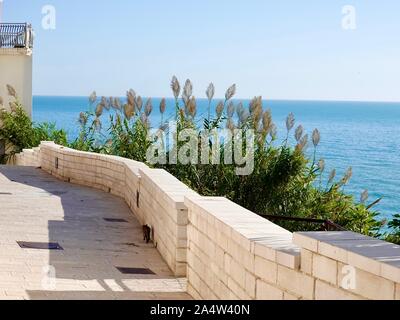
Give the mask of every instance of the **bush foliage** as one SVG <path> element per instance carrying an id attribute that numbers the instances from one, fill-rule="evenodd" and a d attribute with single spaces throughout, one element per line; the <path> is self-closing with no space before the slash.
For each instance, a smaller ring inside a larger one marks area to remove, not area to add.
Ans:
<path id="1" fill-rule="evenodd" d="M 54 141 L 59 144 L 63 145 L 67 145 L 67 136 L 65 130 L 58 130 L 54 123 L 48 123 L 34 124 L 28 115 L 27 115 L 18 99 L 14 89 L 12 87 L 8 86 L 9 95 L 15 100 L 10 103 L 9 111 L 2 107 L 2 99 L 0 99 L 0 141 L 4 142 L 7 154 L 0 157 L 0 163 L 7 163 L 15 154 L 20 152 L 24 149 L 36 147 L 40 144 L 41 141 Z"/>

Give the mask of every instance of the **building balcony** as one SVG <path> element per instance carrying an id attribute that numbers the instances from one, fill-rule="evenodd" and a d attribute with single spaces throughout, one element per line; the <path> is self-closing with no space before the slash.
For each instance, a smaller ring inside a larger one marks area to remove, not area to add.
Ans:
<path id="1" fill-rule="evenodd" d="M 27 23 L 0 23 L 0 53 L 5 54 L 31 54 L 33 46 L 33 30 L 31 25 Z"/>
<path id="2" fill-rule="evenodd" d="M 32 26 L 27 23 L 0 23 L 0 95 L 3 99 L 3 107 L 8 109 L 9 103 L 14 99 L 8 96 L 6 85 L 12 85 L 19 94 L 19 100 L 29 116 L 32 112 L 32 67 L 33 59 L 32 55 L 33 51 L 33 33 Z"/>

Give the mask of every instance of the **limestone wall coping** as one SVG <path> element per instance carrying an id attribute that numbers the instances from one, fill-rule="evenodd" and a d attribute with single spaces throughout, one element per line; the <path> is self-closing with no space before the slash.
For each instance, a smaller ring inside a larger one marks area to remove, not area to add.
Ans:
<path id="1" fill-rule="evenodd" d="M 368 272 L 395 282 L 400 283 L 400 246 L 377 239 L 352 232 L 300 232 L 294 234 L 294 243 L 299 246 L 313 252 L 355 267 Z"/>
<path id="2" fill-rule="evenodd" d="M 234 240 L 245 249 L 268 260 L 285 266 L 294 269 L 298 269 L 300 265 L 300 248 L 291 241 L 293 237 L 292 233 L 225 198 L 219 197 L 195 197 L 185 196 L 185 205 L 190 208 L 203 212 L 207 219 L 214 220 L 212 224 L 218 226 L 221 232 L 225 232 L 229 238 Z"/>

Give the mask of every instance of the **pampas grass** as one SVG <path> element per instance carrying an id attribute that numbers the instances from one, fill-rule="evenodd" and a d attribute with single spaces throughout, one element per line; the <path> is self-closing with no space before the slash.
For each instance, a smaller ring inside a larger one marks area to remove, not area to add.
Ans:
<path id="1" fill-rule="evenodd" d="M 145 111 L 144 109 L 146 117 L 149 117 L 152 112 L 153 109 L 152 100 L 151 98 L 148 98 L 145 106 Z"/>
<path id="2" fill-rule="evenodd" d="M 235 112 L 235 105 L 233 101 L 230 101 L 227 107 L 227 116 L 230 120 L 232 118 Z"/>
<path id="3" fill-rule="evenodd" d="M 295 138 L 297 142 L 299 142 L 303 135 L 304 131 L 304 129 L 302 125 L 300 125 L 296 128 L 295 133 Z"/>
<path id="4" fill-rule="evenodd" d="M 135 105 L 139 113 L 140 113 L 143 107 L 143 100 L 141 96 L 138 96 L 135 101 Z"/>
<path id="5" fill-rule="evenodd" d="M 319 145 L 320 141 L 321 138 L 320 133 L 318 129 L 315 129 L 313 132 L 312 136 L 312 140 L 314 147 L 317 147 Z"/>
<path id="6" fill-rule="evenodd" d="M 236 93 L 236 84 L 233 84 L 232 86 L 228 88 L 225 94 L 225 100 L 227 101 L 231 99 Z"/>
<path id="7" fill-rule="evenodd" d="M 103 103 L 99 103 L 96 107 L 95 114 L 98 119 L 103 113 L 104 104 Z"/>
<path id="8" fill-rule="evenodd" d="M 96 102 L 97 98 L 97 94 L 96 91 L 93 91 L 91 95 L 89 97 L 89 101 L 90 105 L 92 105 Z"/>
<path id="9" fill-rule="evenodd" d="M 6 87 L 7 87 L 8 95 L 16 99 L 17 99 L 17 95 L 16 91 L 13 86 L 12 86 L 9 84 L 7 84 Z"/>
<path id="10" fill-rule="evenodd" d="M 210 122 L 211 112 L 211 104 L 213 97 L 214 99 L 215 91 L 215 87 L 213 83 L 210 83 L 206 91 L 206 95 L 208 100 L 208 122 Z"/>
<path id="11" fill-rule="evenodd" d="M 216 109 L 216 113 L 218 118 L 221 118 L 222 115 L 225 107 L 224 104 L 224 103 L 225 102 L 221 101 L 217 104 Z"/>
<path id="12" fill-rule="evenodd" d="M 173 76 L 171 83 L 171 88 L 173 92 L 176 101 L 178 99 L 180 95 L 180 91 L 181 89 L 180 84 L 176 76 Z"/>

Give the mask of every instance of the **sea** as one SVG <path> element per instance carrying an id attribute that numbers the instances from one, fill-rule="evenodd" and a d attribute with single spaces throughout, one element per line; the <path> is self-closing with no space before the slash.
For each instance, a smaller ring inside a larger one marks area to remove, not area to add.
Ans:
<path id="1" fill-rule="evenodd" d="M 321 141 L 317 151 L 317 159 L 323 158 L 326 163 L 325 180 L 332 169 L 336 169 L 339 179 L 350 166 L 353 170 L 353 176 L 349 184 L 345 187 L 345 191 L 354 195 L 357 202 L 363 190 L 368 190 L 370 197 L 367 203 L 382 197 L 381 202 L 374 208 L 380 212 L 380 217 L 389 219 L 395 214 L 400 213 L 400 103 L 370 102 L 307 101 L 296 101 L 272 100 L 263 102 L 265 108 L 271 108 L 274 122 L 278 128 L 278 142 L 286 139 L 286 118 L 289 113 L 294 113 L 296 120 L 296 126 L 301 124 L 310 136 L 316 127 L 321 133 Z M 66 129 L 70 141 L 74 140 L 79 132 L 78 118 L 81 111 L 85 111 L 90 109 L 87 97 L 33 96 L 33 119 L 35 123 L 46 122 L 54 122 L 58 128 Z M 152 125 L 159 126 L 161 119 L 159 108 L 160 99 L 152 99 L 153 105 L 153 111 L 150 118 Z M 199 99 L 197 103 L 197 117 L 200 119 L 207 116 L 208 101 Z M 174 111 L 174 99 L 167 99 L 167 110 L 163 120 L 173 119 Z M 108 115 L 103 113 L 102 120 L 103 129 L 108 126 Z M 294 145 L 294 139 L 291 134 L 290 142 Z M 243 104 L 247 105 L 249 101 L 242 100 Z M 213 103 L 212 110 L 216 109 Z"/>

